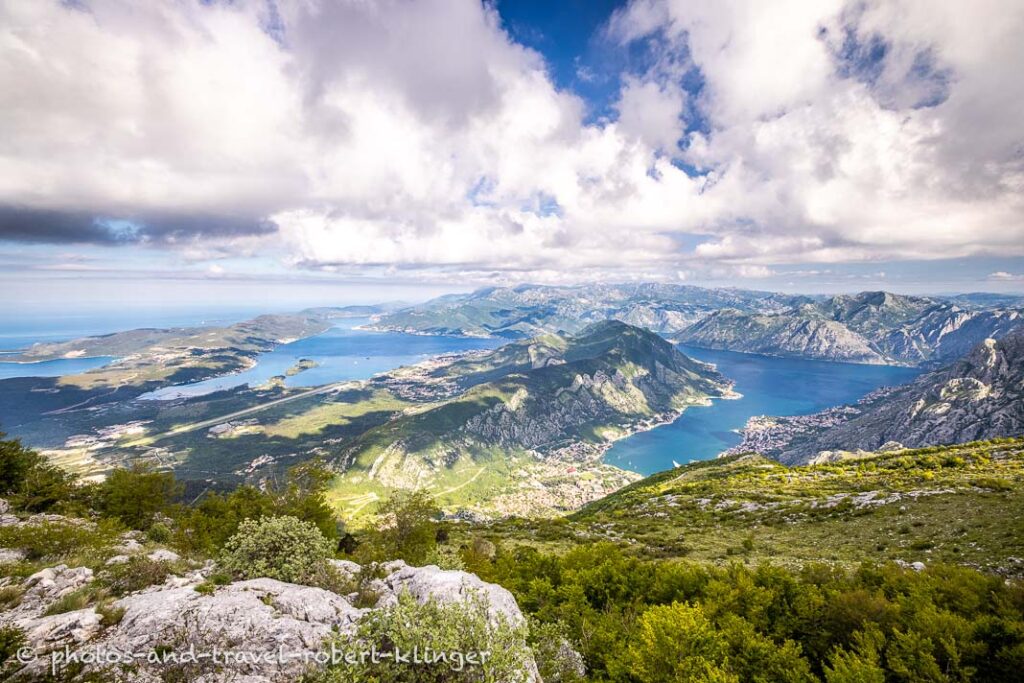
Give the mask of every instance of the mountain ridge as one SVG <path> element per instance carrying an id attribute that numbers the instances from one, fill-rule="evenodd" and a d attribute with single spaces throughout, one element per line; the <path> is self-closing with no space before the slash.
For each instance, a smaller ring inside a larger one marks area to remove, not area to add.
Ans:
<path id="1" fill-rule="evenodd" d="M 787 463 L 800 463 L 828 457 L 831 452 L 870 451 L 885 447 L 943 445 L 990 438 L 1016 436 L 1024 432 L 1024 329 L 1019 329 L 998 340 L 986 339 L 969 353 L 949 365 L 927 373 L 906 385 L 878 390 L 851 406 L 839 406 L 809 416 L 753 418 L 745 428 L 743 442 L 728 452 L 732 453 L 753 450 Z"/>
<path id="2" fill-rule="evenodd" d="M 687 407 L 731 395 L 731 383 L 709 366 L 688 358 L 656 334 L 616 321 L 606 321 L 586 327 L 579 335 L 545 337 L 536 342 L 514 344 L 466 362 L 458 361 L 440 372 L 455 374 L 455 385 L 467 377 L 475 378 L 447 398 L 406 413 L 372 430 L 338 454 L 336 461 L 345 481 L 339 489 L 369 487 L 378 495 L 385 489 L 439 486 L 452 471 L 481 471 L 474 476 L 485 478 L 515 461 L 528 474 L 527 481 L 565 475 L 570 468 L 592 468 L 597 477 L 616 475 L 620 485 L 633 476 L 599 461 L 604 449 L 616 438 L 672 419 Z M 514 360 L 498 378 L 476 368 L 492 354 L 505 363 L 511 354 Z M 547 355 L 534 366 L 524 367 L 523 360 L 530 349 L 540 345 Z M 517 487 L 505 486 L 504 494 L 513 495 Z"/>

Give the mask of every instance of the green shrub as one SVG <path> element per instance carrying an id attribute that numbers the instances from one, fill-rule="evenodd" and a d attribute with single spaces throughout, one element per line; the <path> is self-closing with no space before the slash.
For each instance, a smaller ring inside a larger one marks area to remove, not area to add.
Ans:
<path id="1" fill-rule="evenodd" d="M 739 683 L 739 678 L 727 669 L 728 646 L 721 632 L 715 629 L 701 607 L 678 603 L 649 608 L 639 621 L 636 635 L 628 650 L 628 660 L 635 679 L 644 683 L 661 683 L 665 681 L 686 681 L 716 683 Z"/>
<path id="2" fill-rule="evenodd" d="M 266 577 L 288 582 L 302 582 L 324 571 L 326 559 L 333 554 L 333 545 L 314 524 L 288 516 L 243 521 L 235 535 L 228 539 L 220 558 L 220 568 L 242 578 L 248 579 Z"/>
<path id="3" fill-rule="evenodd" d="M 94 525 L 61 521 L 47 521 L 36 524 L 25 524 L 0 528 L 0 547 L 17 548 L 25 551 L 27 560 L 33 561 L 45 558 L 60 558 L 76 553 L 95 553 L 116 542 L 120 528 L 117 524 L 107 521 Z"/>
<path id="4" fill-rule="evenodd" d="M 173 536 L 171 529 L 164 522 L 156 522 L 150 526 L 146 534 L 147 538 L 154 543 L 162 544 L 166 544 L 170 542 Z"/>
<path id="5" fill-rule="evenodd" d="M 176 568 L 173 563 L 163 560 L 152 560 L 144 556 L 134 556 L 127 562 L 106 567 L 100 577 L 102 583 L 116 596 L 121 596 L 147 588 L 151 586 L 163 584 Z"/>
<path id="6" fill-rule="evenodd" d="M 121 607 L 115 607 L 112 603 L 104 601 L 95 608 L 100 617 L 102 626 L 108 628 L 116 625 L 120 623 L 125 613 L 125 609 Z"/>
<path id="7" fill-rule="evenodd" d="M 368 562 L 401 559 L 414 566 L 423 566 L 437 547 L 437 520 L 442 513 L 431 496 L 421 491 L 396 493 L 380 506 L 377 522 L 367 535 L 365 541 L 358 549 L 356 555 L 362 565 Z"/>
<path id="8" fill-rule="evenodd" d="M 20 648 L 23 647 L 26 641 L 24 632 L 18 627 L 10 625 L 0 626 L 0 666 L 4 665 L 11 657 L 15 655 Z"/>
<path id="9" fill-rule="evenodd" d="M 147 466 L 137 464 L 130 469 L 116 469 L 99 485 L 96 495 L 96 506 L 106 516 L 118 519 L 130 528 L 146 530 L 153 524 L 155 514 L 169 512 L 173 503 L 181 494 L 183 486 L 176 481 L 172 473 L 155 471 Z"/>
<path id="10" fill-rule="evenodd" d="M 581 657 L 567 637 L 564 626 L 559 623 L 532 622 L 529 629 L 529 644 L 533 653 L 541 678 L 546 683 L 576 683 L 584 680 L 585 668 Z"/>
<path id="11" fill-rule="evenodd" d="M 337 524 L 332 510 L 326 499 L 326 491 L 333 474 L 318 461 L 312 461 L 290 468 L 283 484 L 272 483 L 264 490 L 248 485 L 240 486 L 227 495 L 210 493 L 180 514 L 172 540 L 173 545 L 186 552 L 214 553 L 222 549 L 227 540 L 236 534 L 243 520 L 277 516 L 291 516 L 315 525 L 327 539 L 337 540 Z"/>
<path id="12" fill-rule="evenodd" d="M 442 604 L 432 600 L 420 604 L 406 593 L 401 593 L 396 605 L 386 609 L 368 612 L 359 621 L 355 641 L 347 638 L 336 643 L 342 651 L 355 653 L 375 647 L 380 652 L 400 651 L 410 653 L 416 648 L 421 654 L 427 651 L 448 656 L 446 661 L 414 664 L 385 659 L 377 663 L 342 664 L 319 675 L 315 680 L 321 683 L 341 681 L 373 681 L 377 683 L 453 683 L 485 681 L 499 681 L 511 683 L 525 680 L 530 653 L 524 628 L 513 626 L 503 619 L 489 620 L 485 601 L 473 597 L 464 603 Z"/>
<path id="13" fill-rule="evenodd" d="M 435 565 L 444 570 L 465 570 L 466 566 L 460 553 L 455 549 L 449 546 L 442 547 L 438 546 L 427 555 L 424 560 L 424 565 Z"/>
<path id="14" fill-rule="evenodd" d="M 17 440 L 0 440 L 0 496 L 8 499 L 15 508 L 29 512 L 62 511 L 76 509 L 82 506 L 84 489 L 78 486 L 76 477 L 49 462 L 43 455 L 25 447 Z"/>

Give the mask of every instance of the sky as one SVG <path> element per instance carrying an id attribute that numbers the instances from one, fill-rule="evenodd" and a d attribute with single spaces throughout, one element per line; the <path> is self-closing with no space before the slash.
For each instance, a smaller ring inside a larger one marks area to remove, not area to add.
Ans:
<path id="1" fill-rule="evenodd" d="M 1021 0 L 562 0 L 417 0 L 0 0 L 0 285 L 9 308 L 46 308 L 240 303 L 270 306 L 412 300 L 494 284 L 656 281 L 807 292 L 883 289 L 904 292 L 1024 291 L 1024 10 Z"/>

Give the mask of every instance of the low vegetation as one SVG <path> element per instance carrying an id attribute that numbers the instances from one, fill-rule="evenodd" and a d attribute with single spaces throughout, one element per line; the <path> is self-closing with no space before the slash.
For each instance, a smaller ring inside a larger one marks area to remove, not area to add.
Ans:
<path id="1" fill-rule="evenodd" d="M 933 681 L 1015 681 L 1024 667 L 1024 584 L 1020 581 L 1022 464 L 1022 439 L 884 454 L 810 467 L 788 468 L 752 455 L 697 464 L 653 476 L 564 519 L 473 524 L 444 519 L 433 499 L 421 492 L 384 500 L 374 523 L 348 534 L 326 501 L 330 475 L 315 463 L 292 469 L 281 481 L 185 499 L 171 474 L 129 468 L 96 485 L 63 476 L 15 442 L 0 441 L 0 494 L 24 523 L 0 527 L 0 546 L 21 549 L 25 559 L 3 565 L 1 573 L 15 580 L 59 561 L 96 570 L 95 585 L 65 596 L 52 612 L 95 606 L 108 626 L 121 618 L 112 601 L 211 558 L 220 566 L 197 590 L 208 593 L 234 578 L 268 576 L 314 584 L 352 597 L 358 606 L 372 605 L 376 563 L 396 559 L 464 569 L 509 589 L 528 618 L 529 628 L 492 622 L 479 604 L 447 606 L 403 600 L 362 619 L 358 639 L 381 648 L 419 646 L 442 650 L 490 650 L 489 668 L 338 668 L 325 671 L 317 681 L 508 680 L 530 651 L 548 680 L 577 681 L 584 663 L 587 681 L 776 681 L 846 683 Z M 167 545 L 183 555 L 179 561 L 134 558 L 107 566 L 126 531 L 150 546 Z M 357 560 L 364 575 L 342 579 L 324 570 L 330 557 Z M 0 632 L 0 656 L 10 656 L 20 641 L 17 629 Z M 1 598 L 10 608 L 21 599 L 13 583 Z M 154 499 L 136 503 L 128 493 L 145 489 Z"/>
<path id="2" fill-rule="evenodd" d="M 240 525 L 237 532 L 227 540 L 219 558 L 219 566 L 224 570 L 240 578 L 249 579 L 265 577 L 293 583 L 304 583 L 325 571 L 326 560 L 333 555 L 335 544 L 325 537 L 315 525 L 290 516 L 245 519 Z"/>
<path id="3" fill-rule="evenodd" d="M 482 599 L 471 599 L 465 603 L 441 604 L 433 599 L 421 604 L 407 594 L 402 594 L 394 606 L 367 614 L 361 621 L 354 641 L 347 639 L 335 644 L 340 651 L 355 654 L 372 648 L 379 652 L 412 655 L 414 648 L 423 662 L 413 666 L 387 658 L 375 663 L 368 661 L 341 664 L 312 679 L 309 683 L 336 683 L 352 681 L 382 683 L 468 683 L 480 681 L 526 682 L 530 657 L 525 628 L 489 617 L 486 604 Z"/>

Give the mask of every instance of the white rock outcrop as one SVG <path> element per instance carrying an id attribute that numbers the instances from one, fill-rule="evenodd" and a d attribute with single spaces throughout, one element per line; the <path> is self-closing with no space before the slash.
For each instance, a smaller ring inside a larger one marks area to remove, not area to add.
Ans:
<path id="1" fill-rule="evenodd" d="M 63 596 L 89 585 L 94 576 L 90 568 L 59 566 L 41 570 L 22 582 L 23 598 L 17 607 L 0 614 L 0 625 L 14 624 L 25 632 L 26 642 L 39 658 L 13 673 L 12 680 L 35 681 L 50 668 L 52 653 L 71 653 L 72 657 L 86 658 L 109 653 L 134 657 L 130 668 L 90 663 L 83 670 L 118 681 L 158 681 L 169 675 L 205 683 L 273 683 L 298 680 L 304 673 L 319 666 L 315 656 L 324 654 L 326 640 L 353 635 L 363 614 L 394 605 L 404 591 L 421 603 L 433 598 L 447 604 L 478 598 L 485 602 L 491 620 L 521 625 L 526 622 L 510 592 L 466 572 L 442 570 L 435 566 L 411 567 L 399 561 L 380 566 L 385 575 L 370 584 L 379 597 L 374 607 L 356 608 L 349 598 L 326 590 L 264 578 L 236 582 L 202 593 L 195 588 L 212 569 L 210 564 L 114 601 L 98 611 L 95 607 L 46 616 L 45 612 Z M 338 570 L 355 578 L 361 566 L 345 561 L 331 561 Z M 153 653 L 175 653 L 179 661 L 149 661 Z M 532 661 L 523 676 L 529 681 L 540 681 Z M 215 662 L 209 656 L 213 652 L 236 653 Z M 192 660 L 190 653 L 207 656 Z M 158 550 L 160 559 L 170 559 Z"/>

